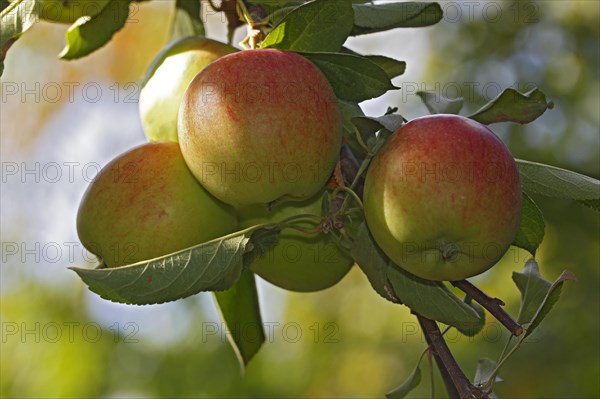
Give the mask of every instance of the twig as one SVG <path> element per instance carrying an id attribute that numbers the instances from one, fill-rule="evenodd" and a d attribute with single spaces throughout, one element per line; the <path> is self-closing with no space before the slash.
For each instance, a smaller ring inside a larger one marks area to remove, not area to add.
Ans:
<path id="1" fill-rule="evenodd" d="M 425 336 L 427 343 L 429 344 L 445 384 L 450 399 L 489 399 L 488 395 L 471 384 L 469 380 L 465 375 L 454 358 L 448 347 L 436 322 L 421 315 L 415 313 Z"/>
<path id="2" fill-rule="evenodd" d="M 516 337 L 523 333 L 523 327 L 514 320 L 501 306 L 503 306 L 504 302 L 497 298 L 491 298 L 486 294 L 467 280 L 462 280 L 458 281 L 452 281 L 451 284 L 464 292 L 481 305 L 487 310 Z"/>

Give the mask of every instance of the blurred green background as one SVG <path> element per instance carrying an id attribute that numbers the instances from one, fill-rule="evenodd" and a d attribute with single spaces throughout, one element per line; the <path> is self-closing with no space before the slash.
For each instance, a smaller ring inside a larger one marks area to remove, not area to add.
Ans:
<path id="1" fill-rule="evenodd" d="M 86 262 L 74 230 L 76 206 L 95 167 L 144 139 L 137 114 L 137 85 L 154 54 L 165 44 L 174 1 L 155 1 L 136 5 L 136 13 L 108 46 L 82 61 L 62 62 L 55 59 L 63 44 L 66 26 L 39 22 L 9 51 L 2 81 L 1 130 L 2 180 L 2 223 L 0 396 L 10 398 L 109 398 L 224 397 L 279 398 L 294 397 L 347 398 L 381 397 L 408 376 L 425 345 L 415 320 L 405 307 L 390 304 L 376 295 L 356 266 L 339 285 L 323 292 L 308 294 L 287 293 L 262 281 L 259 288 L 269 340 L 242 376 L 208 293 L 167 305 L 132 307 L 109 303 L 90 293 L 67 266 Z M 492 129 L 505 140 L 516 157 L 552 164 L 600 178 L 600 150 L 599 3 L 594 1 L 497 1 L 493 2 L 441 2 L 446 18 L 432 28 L 399 30 L 351 39 L 347 45 L 358 52 L 383 54 L 407 61 L 407 73 L 393 81 L 401 90 L 363 104 L 367 114 L 378 115 L 394 105 L 409 119 L 427 113 L 413 89 L 434 91 L 446 96 L 465 96 L 465 114 L 478 108 L 508 86 L 524 91 L 534 86 L 540 87 L 556 106 L 531 125 L 493 124 Z M 600 398 L 600 214 L 568 201 L 536 198 L 546 217 L 546 237 L 537 257 L 543 275 L 552 280 L 565 268 L 574 271 L 579 281 L 565 285 L 560 301 L 523 348 L 505 365 L 497 392 L 500 398 Z M 463 369 L 472 378 L 479 357 L 497 358 L 509 334 L 490 318 L 482 333 L 471 339 L 450 333 L 449 343 Z M 490 295 L 504 299 L 508 312 L 517 315 L 520 297 L 510 274 L 522 269 L 528 254 L 512 248 L 496 268 L 472 280 Z M 218 15 L 209 15 L 208 35 L 223 40 L 226 22 Z M 431 390 L 426 378 L 411 398 L 427 397 Z M 436 377 L 436 397 L 445 397 L 440 379 Z M 74 87 L 74 96 L 68 96 L 67 87 Z"/>

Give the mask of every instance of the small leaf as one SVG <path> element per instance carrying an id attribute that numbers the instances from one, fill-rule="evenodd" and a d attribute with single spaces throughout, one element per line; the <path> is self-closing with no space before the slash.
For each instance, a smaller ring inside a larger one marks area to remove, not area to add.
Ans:
<path id="1" fill-rule="evenodd" d="M 129 0 L 112 0 L 108 5 L 104 7 L 100 13 L 93 17 L 81 17 L 69 28 L 66 34 L 66 45 L 59 55 L 60 58 L 68 60 L 80 58 L 89 54 L 100 48 L 110 41 L 113 35 L 125 25 L 129 14 Z"/>
<path id="2" fill-rule="evenodd" d="M 541 276 L 537 262 L 532 258 L 526 262 L 523 273 L 513 272 L 512 278 L 521 293 L 521 304 L 517 320 L 520 324 L 529 323 L 532 319 L 535 313 L 540 306 L 549 289 L 552 284 Z"/>
<path id="3" fill-rule="evenodd" d="M 443 11 L 438 3 L 406 2 L 398 2 L 394 3 L 368 4 L 354 4 L 354 27 L 351 34 L 355 36 L 357 35 L 368 34 L 397 28 L 410 27 L 418 27 L 429 26 L 435 24 L 441 20 L 443 16 Z"/>
<path id="4" fill-rule="evenodd" d="M 174 40 L 183 37 L 197 35 L 204 36 L 205 32 L 204 25 L 201 16 L 201 4 L 200 0 L 176 0 L 175 9 L 175 14 L 172 21 L 170 36 L 171 40 Z"/>
<path id="5" fill-rule="evenodd" d="M 9 49 L 21 34 L 28 30 L 33 24 L 39 20 L 39 13 L 42 8 L 42 0 L 14 0 L 5 7 L 0 13 L 0 77 L 4 69 L 4 60 Z"/>
<path id="6" fill-rule="evenodd" d="M 227 337 L 239 360 L 242 371 L 252 358 L 258 351 L 265 341 L 265 335 L 262 322 L 258 297 L 254 274 L 248 269 L 243 271 L 239 279 L 230 288 L 225 291 L 214 293 L 215 301 L 220 311 L 221 316 L 227 327 L 228 331 Z"/>
<path id="7" fill-rule="evenodd" d="M 517 321 L 521 324 L 525 324 L 530 323 L 525 336 L 529 335 L 551 309 L 558 299 L 564 281 L 571 280 L 575 280 L 574 275 L 567 271 L 562 273 L 557 280 L 553 283 L 545 279 L 540 275 L 538 264 L 534 259 L 530 259 L 525 265 L 523 273 L 514 272 L 512 278 L 521 293 L 521 305 Z"/>
<path id="8" fill-rule="evenodd" d="M 408 394 L 420 384 L 421 380 L 421 371 L 419 366 L 417 366 L 406 380 L 402 384 L 385 395 L 387 399 L 401 399 L 405 398 Z"/>
<path id="9" fill-rule="evenodd" d="M 339 50 L 349 35 L 353 25 L 353 12 L 350 0 L 339 0 L 335 1 L 325 0 L 314 0 L 294 9 L 282 19 L 280 23 L 268 34 L 260 47 L 265 48 L 275 48 L 307 52 L 335 52 Z"/>
<path id="10" fill-rule="evenodd" d="M 396 60 L 392 58 L 379 55 L 368 55 L 363 56 L 378 65 L 387 74 L 390 79 L 392 79 L 403 74 L 406 69 L 406 62 L 402 61 Z"/>
<path id="11" fill-rule="evenodd" d="M 398 114 L 388 114 L 380 117 L 366 117 L 368 116 L 354 118 L 353 121 L 358 126 L 365 128 L 368 126 L 363 123 L 365 122 L 372 127 L 371 129 L 377 125 L 377 130 L 381 129 L 385 129 L 390 132 L 394 132 L 398 130 L 406 121 L 404 117 Z"/>
<path id="12" fill-rule="evenodd" d="M 529 251 L 532 256 L 535 256 L 536 252 L 544 237 L 545 224 L 542 212 L 529 196 L 525 193 L 523 193 L 523 199 L 519 227 L 515 238 L 512 244 L 513 245 L 526 250 Z"/>
<path id="13" fill-rule="evenodd" d="M 452 99 L 444 97 L 435 93 L 435 92 L 420 91 L 416 93 L 421 99 L 431 114 L 458 114 L 463 106 L 464 101 L 462 97 Z"/>
<path id="14" fill-rule="evenodd" d="M 590 177 L 567 170 L 548 165 L 517 159 L 516 161 L 520 175 L 521 185 L 526 192 L 556 198 L 572 199 L 591 207 L 596 210 L 600 210 L 599 206 L 600 198 L 600 181 Z"/>
<path id="15" fill-rule="evenodd" d="M 546 101 L 545 94 L 536 88 L 526 93 L 521 93 L 514 89 L 507 88 L 495 98 L 473 114 L 468 117 L 486 125 L 501 122 L 513 122 L 525 124 L 533 121 L 543 114 L 548 109 L 553 107 L 553 103 Z"/>
<path id="16" fill-rule="evenodd" d="M 300 53 L 316 65 L 326 77 L 331 85 L 337 97 L 345 101 L 358 102 L 377 97 L 383 94 L 389 90 L 396 89 L 391 82 L 389 76 L 378 65 L 364 57 L 351 55 L 342 53 Z"/>
<path id="17" fill-rule="evenodd" d="M 498 365 L 495 361 L 489 358 L 482 358 L 478 360 L 478 364 L 473 382 L 474 386 L 482 386 L 486 384 L 492 376 Z M 499 376 L 495 376 L 495 382 L 501 382 L 504 380 Z"/>
<path id="18" fill-rule="evenodd" d="M 243 256 L 250 240 L 244 233 L 210 241 L 179 252 L 158 258 L 122 267 L 97 269 L 71 267 L 88 286 L 90 290 L 104 298 L 116 302 L 139 305 L 163 303 L 187 297 L 203 291 L 215 291 L 228 289 L 238 278 L 243 268 Z"/>
<path id="19" fill-rule="evenodd" d="M 563 271 L 557 280 L 552 285 L 549 289 L 541 305 L 533 317 L 522 339 L 528 336 L 536 329 L 558 300 L 559 299 L 563 284 L 567 281 L 575 281 L 576 279 L 575 275 L 569 271 Z"/>
<path id="20" fill-rule="evenodd" d="M 342 125 L 342 130 L 346 141 L 354 154 L 362 158 L 366 155 L 366 151 L 358 142 L 355 131 L 356 127 L 352 122 L 352 118 L 365 115 L 359 105 L 355 102 L 349 102 L 338 99 L 338 106 L 340 110 Z"/>

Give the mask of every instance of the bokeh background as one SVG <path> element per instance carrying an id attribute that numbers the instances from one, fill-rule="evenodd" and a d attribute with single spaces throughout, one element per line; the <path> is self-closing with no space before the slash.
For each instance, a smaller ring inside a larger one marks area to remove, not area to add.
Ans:
<path id="1" fill-rule="evenodd" d="M 303 397 L 336 398 L 380 397 L 408 377 L 425 345 L 415 320 L 405 307 L 393 305 L 378 297 L 356 267 L 337 287 L 311 294 L 288 293 L 261 281 L 259 288 L 269 340 L 242 376 L 209 294 L 201 294 L 174 303 L 141 307 L 112 304 L 91 293 L 68 267 L 91 261 L 76 239 L 75 218 L 78 203 L 88 183 L 110 158 L 145 140 L 137 111 L 138 84 L 154 55 L 167 43 L 174 1 L 156 0 L 137 4 L 125 28 L 105 47 L 80 61 L 58 61 L 67 25 L 39 22 L 10 49 L 1 81 L 1 228 L 2 252 L 0 306 L 2 333 L 0 357 L 0 397 L 30 398 Z M 600 178 L 600 104 L 599 51 L 600 7 L 597 1 L 552 1 L 441 2 L 445 18 L 436 27 L 398 30 L 350 39 L 347 46 L 364 54 L 382 54 L 407 61 L 407 73 L 393 81 L 401 90 L 362 104 L 367 115 L 380 115 L 391 105 L 409 119 L 428 113 L 414 92 L 428 89 L 446 96 L 465 96 L 468 114 L 509 86 L 524 91 L 536 85 L 557 105 L 531 125 L 496 124 L 491 127 L 507 143 L 516 157 L 555 165 Z M 546 237 L 537 257 L 543 274 L 552 280 L 568 267 L 579 279 L 565 286 L 560 301 L 523 348 L 506 364 L 496 391 L 501 398 L 600 398 L 600 266 L 599 213 L 568 201 L 536 198 L 546 217 Z M 450 334 L 450 347 L 468 375 L 472 377 L 479 357 L 497 358 L 509 334 L 490 318 L 482 333 L 472 339 Z M 522 269 L 528 255 L 512 248 L 497 267 L 473 280 L 490 295 L 505 299 L 507 310 L 516 316 L 520 297 L 510 274 Z M 224 40 L 226 27 L 223 17 L 206 13 L 208 36 Z M 431 388 L 426 380 L 410 397 L 428 397 Z M 436 397 L 444 397 L 441 381 L 436 377 Z M 424 376 L 430 374 L 424 361 Z"/>

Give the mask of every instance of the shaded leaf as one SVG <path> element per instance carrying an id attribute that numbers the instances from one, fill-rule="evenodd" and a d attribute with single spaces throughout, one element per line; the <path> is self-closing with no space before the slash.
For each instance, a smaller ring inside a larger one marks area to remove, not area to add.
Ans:
<path id="1" fill-rule="evenodd" d="M 406 67 L 406 62 L 397 60 L 389 57 L 378 55 L 366 55 L 364 57 L 378 65 L 388 76 L 391 80 L 392 79 L 405 73 Z"/>
<path id="2" fill-rule="evenodd" d="M 200 0 L 177 0 L 175 6 L 175 13 L 172 22 L 170 37 L 172 40 L 187 36 L 199 35 L 201 36 L 205 35 L 205 30 L 201 15 L 201 4 Z"/>
<path id="3" fill-rule="evenodd" d="M 375 244 L 365 223 L 363 223 L 358 229 L 354 244 L 351 250 L 351 255 L 357 264 L 366 276 L 374 290 L 381 296 L 391 302 L 396 303 L 401 303 L 399 299 L 396 295 L 391 284 L 387 276 L 387 271 L 389 267 L 388 261 Z"/>
<path id="4" fill-rule="evenodd" d="M 383 94 L 389 90 L 396 89 L 392 84 L 387 74 L 378 65 L 364 57 L 341 53 L 306 53 L 300 53 L 312 62 L 318 67 L 328 80 L 338 98 L 347 101 L 358 102 L 377 97 Z"/>
<path id="5" fill-rule="evenodd" d="M 109 4 L 104 7 L 100 13 L 93 17 L 83 17 L 77 20 L 68 30 L 66 34 L 66 45 L 59 55 L 60 58 L 69 60 L 80 58 L 89 54 L 100 48 L 110 41 L 113 35 L 125 25 L 129 14 L 129 0 L 112 0 Z"/>
<path id="6" fill-rule="evenodd" d="M 354 4 L 354 27 L 351 34 L 355 36 L 388 30 L 396 28 L 429 26 L 435 24 L 441 20 L 443 16 L 443 11 L 438 3 L 412 2 L 397 2 L 395 3 L 363 4 Z"/>
<path id="7" fill-rule="evenodd" d="M 402 384 L 385 395 L 387 399 L 401 399 L 405 398 L 408 394 L 420 384 L 421 380 L 421 371 L 419 366 L 417 366 L 406 380 Z"/>
<path id="8" fill-rule="evenodd" d="M 521 185 L 526 192 L 554 198 L 572 199 L 591 207 L 596 210 L 600 210 L 599 204 L 600 200 L 600 181 L 590 177 L 567 170 L 548 165 L 517 159 L 516 161 L 520 175 Z"/>
<path id="9" fill-rule="evenodd" d="M 545 94 L 536 88 L 526 93 L 521 93 L 514 89 L 508 88 L 469 117 L 470 118 L 487 125 L 500 122 L 513 122 L 525 124 L 533 121 L 543 114 L 548 109 L 553 107 L 553 103 L 546 101 Z"/>
<path id="10" fill-rule="evenodd" d="M 576 279 L 574 274 L 569 271 L 563 271 L 556 281 L 552 285 L 549 289 L 541 305 L 535 314 L 522 339 L 524 339 L 532 333 L 539 325 L 559 299 L 563 284 L 567 281 L 575 281 Z"/>
<path id="11" fill-rule="evenodd" d="M 4 60 L 9 49 L 15 41 L 39 19 L 39 15 L 42 5 L 42 0 L 15 0 L 0 11 L 0 77 L 4 69 Z"/>
<path id="12" fill-rule="evenodd" d="M 412 310 L 426 317 L 458 328 L 462 331 L 472 331 L 480 329 L 484 321 L 471 306 L 462 301 L 442 282 L 421 279 L 407 272 L 395 265 L 380 251 L 364 223 L 360 228 L 351 253 L 354 259 L 369 280 L 375 291 L 385 298 L 396 303 L 398 299 Z"/>
<path id="13" fill-rule="evenodd" d="M 228 332 L 227 337 L 239 360 L 242 371 L 252 358 L 258 351 L 265 341 L 265 335 L 263 327 L 255 279 L 254 275 L 249 269 L 245 269 L 239 278 L 228 290 L 214 293 L 215 301 L 219 309 L 222 320 L 225 322 Z"/>
<path id="14" fill-rule="evenodd" d="M 356 128 L 352 121 L 353 118 L 359 116 L 365 116 L 359 105 L 355 102 L 349 102 L 338 99 L 338 106 L 340 110 L 342 125 L 342 130 L 346 141 L 350 147 L 353 153 L 362 158 L 366 155 L 366 151 L 358 142 L 355 131 Z"/>
<path id="15" fill-rule="evenodd" d="M 496 369 L 498 365 L 497 362 L 489 358 L 482 358 L 478 360 L 478 364 L 473 382 L 474 386 L 482 386 L 486 384 L 493 376 Z M 500 376 L 496 375 L 495 378 L 495 382 L 502 382 L 503 380 Z"/>
<path id="16" fill-rule="evenodd" d="M 544 237 L 545 224 L 542 212 L 529 196 L 525 193 L 523 193 L 523 197 L 521 213 L 518 231 L 512 245 L 519 247 L 528 251 L 534 256 Z"/>
<path id="17" fill-rule="evenodd" d="M 353 121 L 357 126 L 363 128 L 368 128 L 370 125 L 370 130 L 376 129 L 374 132 L 377 130 L 384 129 L 388 130 L 390 132 L 394 132 L 400 128 L 406 121 L 404 117 L 398 114 L 388 114 L 380 117 L 370 117 L 366 116 L 354 118 Z"/>
<path id="18" fill-rule="evenodd" d="M 541 276 L 537 262 L 532 258 L 526 262 L 523 273 L 513 272 L 512 278 L 521 293 L 521 303 L 519 313 L 517 320 L 520 324 L 529 323 L 542 303 L 552 284 Z"/>
<path id="19" fill-rule="evenodd" d="M 164 303 L 187 297 L 203 291 L 215 291 L 228 289 L 238 278 L 243 268 L 243 256 L 250 240 L 244 233 L 210 241 L 180 252 L 122 267 L 97 269 L 71 267 L 88 286 L 90 290 L 104 298 L 116 302 L 139 305 Z"/>
<path id="20" fill-rule="evenodd" d="M 325 0 L 314 0 L 294 9 L 282 19 L 276 27 L 270 32 L 262 43 L 261 48 L 275 48 L 307 52 L 335 52 L 339 50 L 349 35 L 353 25 L 353 12 L 350 0 L 339 0 L 335 1 Z"/>
<path id="21" fill-rule="evenodd" d="M 431 114 L 458 114 L 462 108 L 464 101 L 462 97 L 452 99 L 439 95 L 434 92 L 420 91 L 416 93 L 420 98 L 427 108 Z"/>

